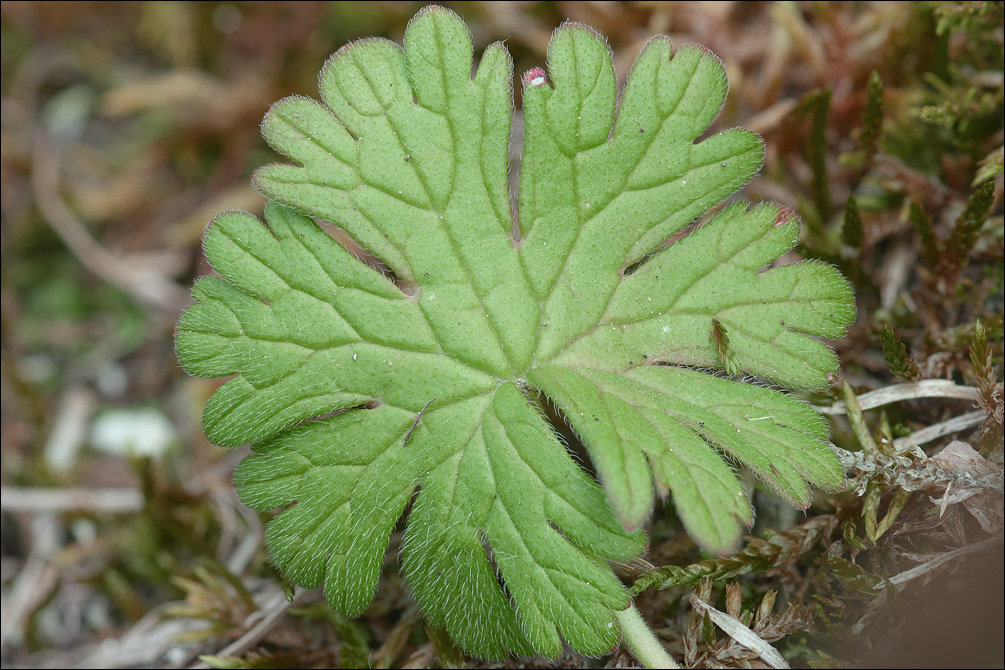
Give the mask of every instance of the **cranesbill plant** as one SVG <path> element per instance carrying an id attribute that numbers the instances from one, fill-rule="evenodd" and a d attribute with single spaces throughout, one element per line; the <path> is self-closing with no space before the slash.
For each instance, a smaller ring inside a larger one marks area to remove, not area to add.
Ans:
<path id="1" fill-rule="evenodd" d="M 735 128 L 696 142 L 720 110 L 728 87 L 722 63 L 707 49 L 654 37 L 637 58 L 619 103 L 610 49 L 593 29 L 569 22 L 554 32 L 546 70 L 534 69 L 523 76 L 525 131 L 515 228 L 507 180 L 512 98 L 512 60 L 501 42 L 489 46 L 474 71 L 472 41 L 464 22 L 445 8 L 427 7 L 408 24 L 403 47 L 380 38 L 357 41 L 334 53 L 320 75 L 321 102 L 295 96 L 275 103 L 262 124 L 267 141 L 297 165 L 270 165 L 254 174 L 255 186 L 271 199 L 264 223 L 246 212 L 223 212 L 205 232 L 205 253 L 219 276 L 199 278 L 176 333 L 179 360 L 190 373 L 208 377 L 233 376 L 209 400 L 203 421 L 208 438 L 221 446 L 253 445 L 235 476 L 241 499 L 255 510 L 284 509 L 267 527 L 267 545 L 276 563 L 296 584 L 323 588 L 332 608 L 358 616 L 374 596 L 390 532 L 409 508 L 401 559 L 406 580 L 429 620 L 471 654 L 496 659 L 509 653 L 559 655 L 562 638 L 583 654 L 604 654 L 619 642 L 618 614 L 631 601 L 606 561 L 630 559 L 645 550 L 642 527 L 658 497 L 668 498 L 694 540 L 713 552 L 731 549 L 754 517 L 734 468 L 739 462 L 795 506 L 809 506 L 809 484 L 835 491 L 844 479 L 821 419 L 802 403 L 751 378 L 790 388 L 823 388 L 838 366 L 833 351 L 812 337 L 839 338 L 855 316 L 850 287 L 833 267 L 813 262 L 771 266 L 798 241 L 798 217 L 776 204 L 733 203 L 689 235 L 676 235 L 755 175 L 763 160 L 763 141 L 753 132 Z M 600 485 L 577 465 L 541 411 L 545 395 L 556 405 L 587 448 Z M 391 270 L 385 274 L 357 259 L 310 218 L 334 222 Z"/>

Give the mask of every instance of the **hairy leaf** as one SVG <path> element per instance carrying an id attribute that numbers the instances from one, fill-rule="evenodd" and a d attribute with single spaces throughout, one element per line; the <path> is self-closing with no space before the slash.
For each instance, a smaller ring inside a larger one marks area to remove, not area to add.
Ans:
<path id="1" fill-rule="evenodd" d="M 835 270 L 818 262 L 772 267 L 798 241 L 798 219 L 782 206 L 734 203 L 685 237 L 685 228 L 755 175 L 764 156 L 761 139 L 738 128 L 699 140 L 724 102 L 727 86 L 723 64 L 705 48 L 653 38 L 635 62 L 619 105 L 611 53 L 599 34 L 569 22 L 554 32 L 546 71 L 534 68 L 523 77 L 526 133 L 515 232 L 507 184 L 512 88 L 512 61 L 501 42 L 489 46 L 475 69 L 470 33 L 451 11 L 429 6 L 410 22 L 402 47 L 379 38 L 354 42 L 333 55 L 320 75 L 321 101 L 292 97 L 273 105 L 262 126 L 267 141 L 296 165 L 269 165 L 255 174 L 255 186 L 272 199 L 264 222 L 238 211 L 221 214 L 206 232 L 205 252 L 219 276 L 199 279 L 177 330 L 178 358 L 193 375 L 232 376 L 209 401 L 203 420 L 208 437 L 220 446 L 253 445 L 235 476 L 241 498 L 255 510 L 283 509 L 267 529 L 272 558 L 294 581 L 308 588 L 324 585 L 327 601 L 341 613 L 359 615 L 373 597 L 391 531 L 409 509 L 401 560 L 408 583 L 433 626 L 445 629 L 465 650 L 482 657 L 561 652 L 563 639 L 584 654 L 606 654 L 619 640 L 615 611 L 628 606 L 628 594 L 606 564 L 641 554 L 646 541 L 639 529 L 654 507 L 655 494 L 671 498 L 686 527 L 701 545 L 720 552 L 734 547 L 753 514 L 733 467 L 742 462 L 795 506 L 809 506 L 809 484 L 836 490 L 844 477 L 820 417 L 786 394 L 724 376 L 735 373 L 789 387 L 823 388 L 838 364 L 832 352 L 813 337 L 839 338 L 855 314 L 849 286 Z M 552 400 L 586 444 L 601 485 L 580 468 L 544 417 L 541 393 Z M 390 269 L 389 277 L 356 259 L 309 217 L 335 222 Z"/>

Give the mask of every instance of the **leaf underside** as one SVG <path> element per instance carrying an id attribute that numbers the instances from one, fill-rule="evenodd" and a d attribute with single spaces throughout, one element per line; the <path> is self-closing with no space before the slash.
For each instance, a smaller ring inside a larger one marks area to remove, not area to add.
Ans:
<path id="1" fill-rule="evenodd" d="M 636 557 L 646 546 L 640 528 L 658 496 L 671 499 L 686 528 L 703 547 L 721 552 L 734 546 L 753 513 L 731 464 L 743 464 L 795 506 L 809 506 L 809 484 L 834 491 L 844 479 L 821 418 L 790 396 L 714 373 L 743 373 L 791 388 L 823 388 L 838 365 L 832 351 L 812 337 L 839 338 L 855 315 L 849 285 L 831 266 L 809 262 L 771 267 L 798 240 L 798 218 L 781 206 L 733 203 L 692 233 L 663 244 L 755 175 L 764 157 L 761 139 L 747 130 L 732 129 L 696 142 L 720 110 L 728 86 L 716 56 L 694 44 L 674 50 L 666 37 L 653 38 L 635 61 L 619 105 L 610 51 L 599 34 L 571 22 L 556 30 L 548 51 L 548 74 L 533 69 L 524 79 L 525 138 L 518 197 L 519 237 L 512 234 L 507 168 L 512 98 L 512 61 L 501 42 L 488 46 L 473 74 L 473 47 L 465 24 L 449 10 L 429 6 L 410 22 L 402 47 L 382 39 L 355 41 L 334 54 L 321 72 L 321 101 L 291 97 L 273 105 L 262 125 L 267 141 L 297 165 L 272 165 L 257 171 L 253 183 L 271 199 L 264 222 L 240 211 L 221 214 L 207 229 L 204 252 L 219 276 L 199 279 L 176 331 L 179 360 L 191 374 L 230 378 L 208 402 L 203 420 L 208 437 L 221 446 L 253 445 L 235 477 L 242 500 L 256 510 L 285 509 L 267 527 L 269 552 L 291 579 L 309 589 L 323 584 L 329 604 L 349 616 L 361 613 L 375 593 L 390 533 L 411 501 L 401 558 L 406 579 L 428 618 L 474 655 L 497 659 L 509 653 L 559 655 L 563 639 L 584 655 L 606 654 L 619 640 L 614 611 L 628 606 L 628 595 L 606 563 Z M 597 470 L 600 486 L 579 467 L 543 417 L 538 392 L 548 395 L 582 439 Z M 309 217 L 333 221 L 391 269 L 393 280 L 356 259 Z"/>

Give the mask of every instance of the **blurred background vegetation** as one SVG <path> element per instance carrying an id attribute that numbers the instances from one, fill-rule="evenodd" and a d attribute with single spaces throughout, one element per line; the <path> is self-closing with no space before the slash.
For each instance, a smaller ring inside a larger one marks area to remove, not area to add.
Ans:
<path id="1" fill-rule="evenodd" d="M 194 277 L 209 271 L 199 249 L 202 230 L 215 214 L 230 207 L 260 214 L 265 202 L 248 183 L 253 169 L 277 160 L 256 129 L 269 104 L 290 94 L 316 96 L 316 75 L 327 56 L 349 40 L 372 35 L 399 41 L 418 2 L 5 2 L 0 5 L 2 363 L 0 425 L 2 504 L 2 659 L 5 666 L 409 667 L 483 665 L 460 654 L 441 633 L 425 625 L 397 575 L 395 534 L 378 597 L 359 621 L 345 620 L 307 593 L 288 603 L 293 590 L 274 573 L 260 541 L 265 518 L 242 507 L 232 489 L 231 472 L 245 452 L 211 446 L 200 431 L 200 409 L 219 382 L 190 378 L 175 363 L 171 331 Z M 567 18 L 590 24 L 608 37 L 622 83 L 638 50 L 656 32 L 706 45 L 725 61 L 732 89 L 713 131 L 741 124 L 765 136 L 766 166 L 742 196 L 778 201 L 801 212 L 806 228 L 798 254 L 837 264 L 854 283 L 860 314 L 848 338 L 836 343 L 849 387 L 807 399 L 827 411 L 853 479 L 846 493 L 823 497 L 804 515 L 780 505 L 751 481 L 759 513 L 755 541 L 733 558 L 701 556 L 667 509 L 653 521 L 651 554 L 622 571 L 646 616 L 675 656 L 700 667 L 764 667 L 762 660 L 688 607 L 690 593 L 745 621 L 794 665 L 1002 665 L 1002 569 L 1003 9 L 1000 2 L 520 2 L 445 2 L 469 24 L 477 49 L 504 39 L 519 73 L 544 64 L 550 32 Z M 552 666 L 627 667 L 634 659 L 621 651 L 600 661 L 566 655 Z M 513 659 L 503 665 L 518 667 L 542 662 Z"/>

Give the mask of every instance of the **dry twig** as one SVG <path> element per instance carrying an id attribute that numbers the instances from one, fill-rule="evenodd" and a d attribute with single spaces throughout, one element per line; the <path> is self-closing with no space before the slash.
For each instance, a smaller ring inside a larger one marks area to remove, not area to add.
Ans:
<path id="1" fill-rule="evenodd" d="M 958 385 L 951 381 L 939 379 L 927 379 L 921 381 L 890 385 L 858 396 L 859 407 L 864 411 L 901 401 L 925 398 L 939 398 L 969 400 L 977 402 L 979 391 L 976 387 Z M 823 414 L 834 415 L 847 414 L 847 405 L 845 401 L 838 401 L 829 406 L 814 406 L 815 410 Z"/>
<path id="2" fill-rule="evenodd" d="M 737 619 L 712 607 L 696 596 L 691 596 L 690 601 L 693 608 L 703 615 L 708 615 L 709 619 L 739 644 L 759 654 L 762 660 L 771 667 L 779 670 L 789 668 L 789 665 L 777 650 L 759 636 L 752 630 Z"/>

